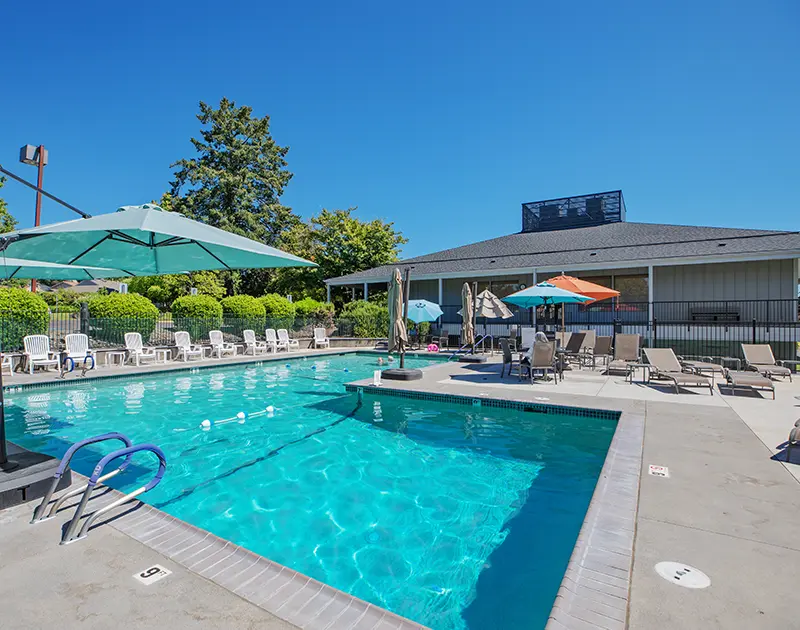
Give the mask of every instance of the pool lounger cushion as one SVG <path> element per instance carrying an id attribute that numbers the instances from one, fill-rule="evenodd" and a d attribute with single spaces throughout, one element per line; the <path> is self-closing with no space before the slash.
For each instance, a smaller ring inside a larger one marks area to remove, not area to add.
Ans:
<path id="1" fill-rule="evenodd" d="M 726 378 L 734 396 L 736 388 L 746 387 L 772 390 L 773 399 L 775 399 L 775 389 L 773 381 L 760 373 L 752 371 L 732 371 L 730 370 L 726 372 Z"/>

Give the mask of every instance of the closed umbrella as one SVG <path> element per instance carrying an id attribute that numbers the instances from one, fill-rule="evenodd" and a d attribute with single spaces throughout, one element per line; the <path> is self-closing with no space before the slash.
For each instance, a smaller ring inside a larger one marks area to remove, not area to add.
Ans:
<path id="1" fill-rule="evenodd" d="M 165 211 L 152 203 L 139 206 L 125 206 L 113 213 L 21 230 L 1 236 L 8 256 L 71 265 L 122 268 L 126 275 L 154 275 L 195 271 L 310 266 L 314 263 L 247 238 L 192 220 L 177 213 Z"/>
<path id="2" fill-rule="evenodd" d="M 462 318 L 461 337 L 461 346 L 474 344 L 475 338 L 475 334 L 473 321 L 474 313 L 473 294 L 471 289 L 469 283 L 465 282 L 462 288 L 462 305 L 461 314 Z"/>
<path id="3" fill-rule="evenodd" d="M 0 249 L 6 256 L 82 267 L 89 266 L 121 269 L 125 275 L 152 275 L 207 270 L 317 266 L 311 262 L 252 240 L 190 219 L 176 213 L 164 211 L 153 203 L 140 206 L 126 206 L 113 213 L 27 229 L 0 235 Z M 0 464 L 1 469 L 8 469 L 6 454 L 2 394 L 2 374 L 0 370 Z"/>
<path id="4" fill-rule="evenodd" d="M 395 269 L 390 280 L 388 295 L 389 321 L 388 351 L 392 352 L 396 350 L 402 354 L 404 346 L 407 342 L 407 333 L 405 323 L 403 317 L 403 283 L 401 274 L 399 269 Z"/>

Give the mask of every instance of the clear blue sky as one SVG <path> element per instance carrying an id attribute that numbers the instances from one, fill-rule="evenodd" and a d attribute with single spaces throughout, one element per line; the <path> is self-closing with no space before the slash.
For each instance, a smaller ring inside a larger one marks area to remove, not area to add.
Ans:
<path id="1" fill-rule="evenodd" d="M 274 139 L 291 147 L 287 160 L 295 175 L 283 200 L 305 217 L 327 208 L 358 206 L 359 217 L 390 219 L 411 239 L 403 254 L 415 255 L 520 230 L 520 202 L 623 188 L 630 220 L 777 229 L 800 228 L 800 80 L 800 5 L 796 0 L 628 2 L 590 0 L 567 2 L 201 2 L 69 3 L 46 0 L 38 3 L 6 2 L 0 24 L 0 163 L 33 180 L 36 169 L 17 163 L 20 145 L 44 143 L 51 152 L 44 187 L 93 214 L 158 198 L 171 180 L 170 163 L 191 153 L 190 136 L 198 134 L 197 103 L 227 97 L 271 116 Z M 9 180 L 2 192 L 23 227 L 33 224 L 34 193 Z M 72 218 L 69 212 L 45 200 L 43 223 Z"/>

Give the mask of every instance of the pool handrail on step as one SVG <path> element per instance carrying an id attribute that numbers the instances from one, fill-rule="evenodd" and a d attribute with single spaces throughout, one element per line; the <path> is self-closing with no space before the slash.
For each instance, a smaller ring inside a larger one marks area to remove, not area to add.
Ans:
<path id="1" fill-rule="evenodd" d="M 73 517 L 66 529 L 62 538 L 61 544 L 66 544 L 84 538 L 87 534 L 90 527 L 99 516 L 133 499 L 157 486 L 163 477 L 166 469 L 166 459 L 162 449 L 152 444 L 137 444 L 113 452 L 102 458 L 95 468 L 87 484 L 83 496 Z M 85 520 L 77 536 L 74 536 L 92 492 L 101 479 L 102 472 L 107 464 L 115 459 L 125 456 L 126 460 L 136 452 L 150 451 L 159 459 L 159 467 L 155 476 L 146 484 L 95 511 Z"/>
<path id="2" fill-rule="evenodd" d="M 493 350 L 493 337 L 490 335 L 484 335 L 478 338 L 477 338 L 475 342 L 471 344 L 464 344 L 455 351 L 448 357 L 448 361 L 452 360 L 459 354 L 464 351 L 468 348 L 472 347 L 473 349 L 483 345 L 487 338 L 492 339 L 492 352 Z"/>
<path id="3" fill-rule="evenodd" d="M 35 510 L 32 518 L 31 524 L 53 517 L 65 500 L 82 492 L 86 487 L 85 485 L 69 491 L 53 504 L 47 516 L 43 516 L 47 505 L 50 501 L 66 469 L 75 453 L 85 446 L 112 439 L 117 439 L 123 442 L 127 448 L 133 445 L 131 440 L 123 434 L 118 432 L 109 432 L 79 441 L 69 447 L 62 458 L 53 478 L 52 484 L 44 496 L 40 505 Z M 118 474 L 127 468 L 131 458 L 131 453 L 117 469 L 97 480 L 100 483 Z"/>

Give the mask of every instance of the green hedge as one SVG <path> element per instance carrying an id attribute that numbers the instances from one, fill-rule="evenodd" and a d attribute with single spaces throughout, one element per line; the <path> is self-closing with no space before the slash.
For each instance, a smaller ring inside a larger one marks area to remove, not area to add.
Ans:
<path id="1" fill-rule="evenodd" d="M 219 301 L 210 296 L 204 295 L 190 295 L 177 298 L 172 304 L 171 309 L 175 331 L 185 330 L 189 333 L 193 341 L 207 340 L 209 330 L 218 329 L 222 326 L 223 308 Z"/>
<path id="2" fill-rule="evenodd" d="M 274 294 L 267 294 L 258 299 L 265 308 L 266 314 L 265 328 L 293 328 L 296 311 L 296 306 L 282 295 Z"/>
<path id="3" fill-rule="evenodd" d="M 257 298 L 247 295 L 237 295 L 224 298 L 221 302 L 225 324 L 225 332 L 239 336 L 243 336 L 242 330 L 251 329 L 257 332 L 264 330 L 266 310 L 264 304 Z"/>
<path id="4" fill-rule="evenodd" d="M 382 306 L 362 300 L 346 304 L 342 310 L 339 319 L 340 333 L 345 335 L 348 331 L 344 328 L 352 328 L 352 335 L 356 337 L 381 338 L 388 336 L 389 320 L 388 307 Z"/>
<path id="5" fill-rule="evenodd" d="M 91 335 L 97 340 L 116 345 L 124 345 L 124 333 L 129 332 L 140 332 L 143 342 L 147 343 L 155 328 L 159 312 L 157 307 L 148 299 L 141 295 L 112 293 L 107 295 L 99 295 L 87 302 L 90 318 Z"/>
<path id="6" fill-rule="evenodd" d="M 23 348 L 23 339 L 26 335 L 41 334 L 47 334 L 49 325 L 49 316 L 48 305 L 39 295 L 31 293 L 24 289 L 4 287 L 0 289 L 0 349 L 7 352 Z"/>

